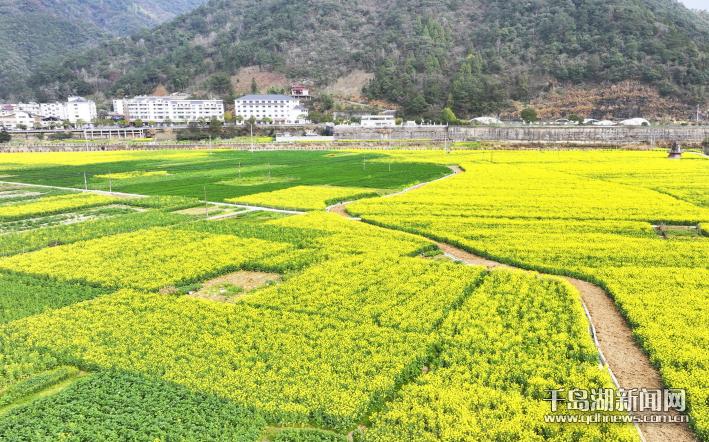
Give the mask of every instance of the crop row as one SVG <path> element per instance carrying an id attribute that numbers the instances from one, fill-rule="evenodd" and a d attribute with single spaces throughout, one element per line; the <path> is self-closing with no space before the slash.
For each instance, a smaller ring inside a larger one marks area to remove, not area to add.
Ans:
<path id="1" fill-rule="evenodd" d="M 59 440 L 114 441 L 129 440 L 153 441 L 158 440 L 203 440 L 249 442 L 256 441 L 265 426 L 265 420 L 254 412 L 208 394 L 196 393 L 178 385 L 139 375 L 112 371 L 82 377 L 68 388 L 54 395 L 37 400 L 24 407 L 15 409 L 0 417 L 0 440 L 54 441 Z"/>
<path id="2" fill-rule="evenodd" d="M 98 206 L 112 203 L 116 201 L 116 198 L 106 196 L 81 193 L 83 194 L 69 194 L 54 196 L 49 196 L 16 204 L 7 205 L 0 207 L 0 220 L 14 220 L 34 216 L 40 216 L 64 212 L 72 210 Z"/>
<path id="3" fill-rule="evenodd" d="M 404 386 L 397 397 L 373 418 L 373 426 L 358 436 L 359 440 L 376 442 L 406 440 L 445 442 L 465 440 L 522 440 L 526 441 L 573 440 L 634 441 L 639 438 L 632 427 L 612 424 L 584 425 L 562 425 L 545 423 L 544 415 L 552 414 L 550 404 L 544 400 L 550 393 L 546 390 L 581 388 L 591 389 L 612 387 L 609 375 L 597 364 L 597 357 L 576 292 L 567 284 L 551 278 L 541 278 L 533 274 L 502 270 L 492 272 L 459 310 L 452 312 L 440 328 L 441 353 L 436 365 L 415 382 Z"/>
<path id="4" fill-rule="evenodd" d="M 375 189 L 359 187 L 313 186 L 296 186 L 284 189 L 232 198 L 227 200 L 229 202 L 261 206 L 300 210 L 313 210 L 324 209 L 329 205 L 348 200 L 359 199 L 372 196 L 377 196 L 380 194 Z"/>
<path id="5" fill-rule="evenodd" d="M 6 327 L 9 335 L 92 369 L 118 367 L 161 377 L 193 389 L 222 396 L 244 406 L 253 406 L 260 410 L 269 421 L 280 424 L 312 424 L 343 431 L 354 427 L 372 405 L 380 402 L 402 381 L 420 371 L 429 351 L 430 338 L 424 335 L 396 331 L 372 325 L 348 323 L 319 316 L 196 300 L 192 298 L 123 291 L 10 323 Z"/>
<path id="6" fill-rule="evenodd" d="M 462 299 L 483 273 L 482 268 L 473 268 L 447 262 L 392 256 L 381 253 L 374 256 L 366 255 L 331 261 L 315 266 L 279 285 L 266 289 L 246 298 L 246 302 L 253 305 L 324 315 L 347 322 L 365 322 L 410 331 L 427 332 L 435 328 L 446 313 Z"/>
<path id="7" fill-rule="evenodd" d="M 48 309 L 61 307 L 95 297 L 107 291 L 76 283 L 65 283 L 45 278 L 39 278 L 23 275 L 0 272 L 0 324 L 24 317 L 40 313 Z"/>
<path id="8" fill-rule="evenodd" d="M 286 250 L 290 245 L 254 239 L 243 239 L 228 235 L 216 235 L 161 228 L 153 228 L 54 247 L 5 258 L 0 260 L 0 268 L 16 272 L 48 276 L 62 280 L 77 281 L 113 288 L 128 287 L 151 290 L 194 282 L 202 278 L 250 264 L 254 265 L 260 259 Z"/>
<path id="9" fill-rule="evenodd" d="M 180 223 L 191 219 L 190 217 L 154 211 L 129 214 L 71 224 L 53 226 L 22 232 L 16 232 L 0 235 L 0 257 L 33 251 L 44 247 L 62 245 L 84 240 L 94 239 L 99 237 L 139 230 L 151 227 L 164 226 Z"/>
<path id="10" fill-rule="evenodd" d="M 598 163 L 582 161 L 583 153 L 495 153 L 494 162 L 466 162 L 467 155 L 460 154 L 467 173 L 425 187 L 418 191 L 385 201 L 369 200 L 355 203 L 350 210 L 371 222 L 390 226 L 444 240 L 498 260 L 538 270 L 581 277 L 606 287 L 630 322 L 635 335 L 660 371 L 667 386 L 688 389 L 692 424 L 701 438 L 709 439 L 709 407 L 708 403 L 709 355 L 705 350 L 709 344 L 706 328 L 696 325 L 709 323 L 709 313 L 700 307 L 708 303 L 709 237 L 695 234 L 664 238 L 655 233 L 649 220 L 694 225 L 709 218 L 709 210 L 670 196 L 640 185 L 642 176 L 647 178 L 647 186 L 663 187 L 674 169 L 677 182 L 683 180 L 680 171 L 696 179 L 707 169 L 707 161 L 688 161 L 679 167 L 665 160 L 662 167 L 652 158 L 646 158 L 653 166 L 644 176 L 639 154 L 607 153 L 589 153 L 589 157 Z M 661 182 L 653 176 L 654 169 L 665 168 Z M 626 181 L 636 183 L 636 187 L 618 183 Z M 486 158 L 476 152 L 469 157 Z M 439 161 L 450 161 L 449 156 Z"/>

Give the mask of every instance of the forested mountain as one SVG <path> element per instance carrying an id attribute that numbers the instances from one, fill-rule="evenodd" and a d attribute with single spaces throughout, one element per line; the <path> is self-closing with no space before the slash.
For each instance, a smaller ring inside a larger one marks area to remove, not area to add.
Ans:
<path id="1" fill-rule="evenodd" d="M 204 0 L 6 0 L 0 0 L 0 92 L 4 95 L 12 94 L 20 80 L 27 77 L 36 64 L 63 56 L 75 50 L 92 45 L 105 38 L 132 34 L 169 20 L 198 6 Z"/>
<path id="2" fill-rule="evenodd" d="M 709 20 L 671 0 L 368 0 L 345 2 L 334 0 L 264 0 L 257 2 L 242 0 L 211 0 L 207 4 L 152 31 L 114 40 L 41 69 L 25 84 L 24 93 L 38 93 L 44 96 L 62 96 L 72 92 L 114 95 L 147 93 L 162 84 L 171 91 L 186 90 L 227 96 L 231 91 L 230 77 L 247 65 L 285 74 L 290 79 L 311 81 L 322 87 L 356 69 L 374 74 L 364 90 L 366 96 L 399 104 L 407 115 L 433 114 L 447 104 L 462 116 L 476 115 L 507 110 L 514 103 L 526 103 L 551 90 L 598 87 L 630 81 L 656 91 L 658 96 L 682 103 L 686 108 L 707 101 L 709 81 Z"/>

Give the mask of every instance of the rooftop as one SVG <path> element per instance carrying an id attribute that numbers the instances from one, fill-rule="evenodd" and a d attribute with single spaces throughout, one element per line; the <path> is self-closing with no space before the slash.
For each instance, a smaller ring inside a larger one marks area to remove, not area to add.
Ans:
<path id="1" fill-rule="evenodd" d="M 248 95 L 240 97 L 235 101 L 291 101 L 296 100 L 289 96 L 277 94 L 264 95 L 260 95 L 254 94 L 256 95 Z"/>

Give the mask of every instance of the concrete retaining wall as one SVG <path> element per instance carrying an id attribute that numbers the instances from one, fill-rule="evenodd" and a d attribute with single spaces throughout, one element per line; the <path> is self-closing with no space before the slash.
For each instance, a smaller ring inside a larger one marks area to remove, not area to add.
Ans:
<path id="1" fill-rule="evenodd" d="M 450 141 L 492 141 L 530 143 L 568 143 L 629 144 L 646 143 L 651 145 L 669 143 L 673 141 L 695 144 L 709 138 L 709 127 L 522 127 L 459 127 L 455 126 L 447 128 L 443 126 L 429 127 L 404 127 L 375 129 L 351 126 L 337 126 L 335 130 L 335 138 L 339 140 L 349 139 L 356 140 L 398 140 L 402 139 L 417 140 L 444 140 L 447 134 Z"/>

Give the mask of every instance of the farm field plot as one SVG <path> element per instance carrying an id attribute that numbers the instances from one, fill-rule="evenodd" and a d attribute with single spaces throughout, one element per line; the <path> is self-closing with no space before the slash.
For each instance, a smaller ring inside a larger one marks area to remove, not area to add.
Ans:
<path id="1" fill-rule="evenodd" d="M 0 268 L 16 272 L 45 276 L 71 281 L 79 281 L 111 288 L 128 287 L 147 290 L 155 290 L 171 286 L 186 284 L 207 276 L 223 272 L 227 269 L 233 269 L 286 250 L 288 246 L 284 244 L 254 239 L 240 239 L 233 236 L 202 234 L 174 229 L 155 228 L 147 230 L 127 233 L 50 248 L 6 258 L 0 260 Z"/>
<path id="2" fill-rule="evenodd" d="M 119 198 L 50 189 L 0 205 L 22 213 L 1 220 L 0 247 L 0 440 L 217 440 L 267 442 L 510 441 L 638 441 L 640 436 L 632 424 L 551 424 L 548 390 L 615 388 L 594 344 L 578 291 L 560 277 L 538 274 L 574 275 L 607 288 L 669 387 L 687 389 L 693 428 L 701 441 L 708 439 L 707 380 L 709 376 L 709 327 L 697 326 L 709 323 L 709 238 L 691 227 L 709 220 L 703 193 L 709 171 L 703 158 L 669 162 L 658 152 L 384 152 L 139 151 L 0 155 L 0 173 L 6 181 L 81 188 L 85 171 L 89 187 L 148 196 Z M 433 240 L 449 243 L 531 271 L 466 266 L 443 255 Z M 222 208 L 205 204 L 206 199 L 303 210 L 307 213 L 238 209 L 225 218 L 210 219 Z M 241 291 L 222 284 L 240 276 L 262 276 L 265 282 Z M 465 171 L 395 196 L 377 197 L 450 174 L 449 165 L 460 165 Z M 354 199 L 345 209 L 364 223 L 325 211 L 327 204 Z M 79 197 L 108 198 L 94 205 L 48 209 Z M 94 211 L 107 213 L 69 224 L 62 219 Z"/>
<path id="3" fill-rule="evenodd" d="M 374 189 L 355 187 L 319 186 L 297 186 L 281 190 L 261 193 L 236 198 L 226 199 L 229 202 L 256 205 L 257 206 L 275 207 L 299 210 L 311 210 L 324 209 L 329 205 L 344 201 L 349 201 L 366 197 L 377 196 L 380 194 Z"/>
<path id="4" fill-rule="evenodd" d="M 15 220 L 70 211 L 76 209 L 81 209 L 109 204 L 117 201 L 117 199 L 109 196 L 96 195 L 90 194 L 65 194 L 67 195 L 50 196 L 44 197 L 34 200 L 25 201 L 15 204 L 0 206 L 0 220 Z"/>
<path id="5" fill-rule="evenodd" d="M 678 162 L 667 161 L 663 152 L 457 152 L 438 159 L 444 163 L 457 162 L 465 168 L 465 173 L 399 197 L 358 202 L 349 207 L 351 212 L 372 223 L 390 226 L 436 238 L 507 263 L 553 273 L 577 276 L 607 288 L 632 326 L 635 335 L 669 386 L 688 389 L 693 424 L 700 437 L 709 439 L 709 352 L 709 327 L 696 325 L 709 323 L 709 238 L 698 234 L 663 237 L 654 230 L 653 224 L 676 224 L 694 226 L 709 218 L 709 211 L 696 196 L 673 183 L 673 190 L 667 188 L 668 181 L 682 182 L 689 189 L 704 189 L 709 178 L 709 162 L 699 157 L 687 157 Z M 435 154 L 421 154 L 421 160 L 435 161 Z M 419 155 L 404 155 L 408 160 Z"/>
<path id="6" fill-rule="evenodd" d="M 384 154 L 341 152 L 256 152 L 218 150 L 213 151 L 102 152 L 82 153 L 43 153 L 35 155 L 5 154 L 0 161 L 0 174 L 7 181 L 78 188 L 84 188 L 85 174 L 90 189 L 105 190 L 128 193 L 154 195 L 169 195 L 203 199 L 205 194 L 211 202 L 302 186 L 333 186 L 358 188 L 355 193 L 375 193 L 388 189 L 395 190 L 420 181 L 426 181 L 448 174 L 448 169 L 440 165 L 421 162 L 401 162 L 394 165 L 375 160 L 385 158 Z M 338 198 L 338 193 L 317 201 L 320 203 L 329 198 Z"/>
<path id="7" fill-rule="evenodd" d="M 441 355 L 432 368 L 415 382 L 405 386 L 389 406 L 374 417 L 372 427 L 364 434 L 367 441 L 413 440 L 420 441 L 493 440 L 574 440 L 575 427 L 556 427 L 544 424 L 544 416 L 549 410 L 539 399 L 545 397 L 547 390 L 555 388 L 556 379 L 570 380 L 581 388 L 603 388 L 612 385 L 607 375 L 598 370 L 596 351 L 583 324 L 583 312 L 570 286 L 552 278 L 539 278 L 532 274 L 498 269 L 491 273 L 461 307 L 447 318 L 441 328 Z M 631 426 L 601 426 L 589 426 L 580 432 L 589 440 L 622 441 L 637 440 L 637 435 Z"/>

